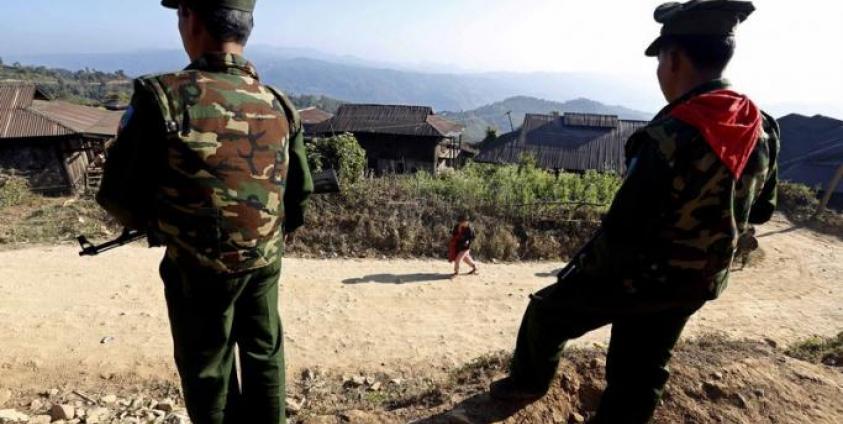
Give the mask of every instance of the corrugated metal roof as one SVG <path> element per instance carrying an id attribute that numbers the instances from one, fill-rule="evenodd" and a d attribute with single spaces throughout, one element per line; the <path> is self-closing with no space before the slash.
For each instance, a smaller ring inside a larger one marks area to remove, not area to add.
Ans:
<path id="1" fill-rule="evenodd" d="M 781 179 L 824 189 L 843 162 L 843 121 L 819 115 L 811 117 L 793 114 L 779 119 L 781 129 L 782 147 L 779 160 Z M 843 193 L 843 186 L 838 186 L 837 193 Z"/>
<path id="2" fill-rule="evenodd" d="M 313 125 L 321 123 L 333 117 L 333 115 L 327 112 L 322 110 L 315 107 L 312 107 L 300 110 L 299 111 L 300 116 L 303 124 L 308 125 Z"/>
<path id="3" fill-rule="evenodd" d="M 629 137 L 637 130 L 645 126 L 647 122 L 619 120 L 616 116 L 587 115 L 577 114 L 567 119 L 568 116 L 528 114 L 522 127 L 515 132 L 505 134 L 497 139 L 481 144 L 481 153 L 476 157 L 477 162 L 498 163 L 518 163 L 525 153 L 535 158 L 539 166 L 548 169 L 558 169 L 578 171 L 590 170 L 623 172 L 625 167 L 624 146 Z"/>
<path id="4" fill-rule="evenodd" d="M 0 86 L 0 138 L 17 138 L 50 137 L 77 134 L 85 134 L 112 137 L 116 135 L 122 113 L 78 105 L 60 101 L 45 101 L 49 98 L 33 83 L 14 83 L 2 82 Z"/>
<path id="5" fill-rule="evenodd" d="M 5 109 L 7 110 L 0 110 L 0 139 L 9 138 L 22 138 L 63 136 L 73 134 L 74 131 L 40 115 L 31 111 L 23 109 L 13 110 Z"/>
<path id="6" fill-rule="evenodd" d="M 341 106 L 336 115 L 331 119 L 315 126 L 313 130 L 314 134 L 332 134 L 345 132 L 435 137 L 451 137 L 463 131 L 461 126 L 444 118 L 434 115 L 432 108 L 423 106 L 346 104 Z"/>
<path id="7" fill-rule="evenodd" d="M 68 103 L 61 101 L 45 101 L 35 100 L 30 109 L 73 130 L 78 133 L 108 136 L 115 136 L 124 112 L 112 111 Z"/>

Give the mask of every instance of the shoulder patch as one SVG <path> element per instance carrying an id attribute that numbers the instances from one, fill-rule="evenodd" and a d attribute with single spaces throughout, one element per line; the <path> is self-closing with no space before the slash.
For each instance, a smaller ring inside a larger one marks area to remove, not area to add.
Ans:
<path id="1" fill-rule="evenodd" d="M 131 120 L 134 115 L 135 110 L 133 105 L 130 105 L 123 115 L 120 121 L 118 128 L 118 135 L 128 126 Z"/>

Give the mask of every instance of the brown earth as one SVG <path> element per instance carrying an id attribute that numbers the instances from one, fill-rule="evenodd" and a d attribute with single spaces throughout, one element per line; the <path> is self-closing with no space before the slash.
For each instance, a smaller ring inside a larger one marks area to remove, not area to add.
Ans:
<path id="1" fill-rule="evenodd" d="M 397 377 L 408 381 L 399 392 L 364 391 L 355 402 L 335 401 L 306 405 L 304 410 L 336 417 L 335 411 L 360 406 L 364 409 L 382 408 L 385 400 L 417 395 L 419 402 L 402 400 L 405 411 L 391 414 L 391 420 L 421 419 L 479 393 L 486 381 L 439 387 L 454 368 L 486 353 L 510 349 L 529 293 L 551 282 L 558 263 L 485 264 L 479 277 L 465 277 L 452 283 L 444 278 L 450 270 L 447 263 L 425 260 L 286 260 L 281 306 L 285 323 L 289 376 L 306 369 L 325 369 L 328 381 L 343 383 L 342 374 L 377 375 L 386 382 Z M 784 346 L 812 335 L 833 336 L 843 329 L 843 244 L 839 239 L 796 228 L 781 218 L 759 230 L 764 257 L 752 267 L 736 273 L 724 298 L 710 304 L 690 322 L 686 336 L 694 339 L 716 331 L 730 339 L 764 341 L 764 345 L 753 343 L 703 344 L 679 354 L 666 413 L 685 414 L 661 417 L 661 422 L 841 422 L 839 373 L 787 359 L 765 345 Z M 171 358 L 171 345 L 162 293 L 155 269 L 162 252 L 133 246 L 96 259 L 79 259 L 71 245 L 0 251 L 0 388 L 10 388 L 18 402 L 48 388 L 76 388 L 96 393 L 148 390 L 149 385 L 169 385 L 176 380 Z M 514 417 L 511 422 L 551 422 L 565 414 L 564 400 L 574 395 L 560 392 Z M 581 381 L 599 381 L 601 369 L 585 367 L 597 352 L 573 356 L 565 374 L 573 376 L 574 367 L 582 373 Z M 721 372 L 729 394 L 709 399 L 717 390 L 698 386 L 714 372 Z M 578 347 L 606 344 L 607 331 L 601 330 L 577 342 Z M 435 389 L 432 403 L 424 394 Z M 573 402 L 582 414 L 589 408 Z M 753 390 L 758 386 L 765 394 L 761 398 Z M 775 421 L 762 414 L 778 416 Z"/>

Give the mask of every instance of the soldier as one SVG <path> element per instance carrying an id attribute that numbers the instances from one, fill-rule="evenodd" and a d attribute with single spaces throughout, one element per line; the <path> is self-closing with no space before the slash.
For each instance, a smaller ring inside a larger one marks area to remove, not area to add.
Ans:
<path id="1" fill-rule="evenodd" d="M 607 362 L 607 386 L 593 423 L 645 423 L 650 421 L 669 376 L 667 365 L 687 320 L 707 302 L 718 298 L 726 286 L 738 239 L 753 224 L 768 222 L 776 206 L 779 130 L 774 119 L 760 111 L 748 98 L 731 90 L 722 75 L 734 52 L 736 27 L 755 10 L 751 2 L 727 0 L 695 0 L 685 3 L 666 3 L 656 10 L 655 19 L 664 26 L 661 35 L 646 51 L 646 55 L 658 58 L 658 80 L 669 105 L 658 114 L 649 125 L 634 134 L 626 144 L 627 176 L 598 232 L 560 275 L 557 283 L 533 295 L 521 325 L 510 376 L 493 384 L 490 395 L 499 400 L 526 402 L 537 400 L 548 391 L 566 342 L 605 325 L 613 324 Z"/>
<path id="2" fill-rule="evenodd" d="M 285 238 L 303 224 L 304 204 L 313 187 L 305 155 L 301 125 L 294 107 L 282 93 L 260 83 L 256 69 L 241 55 L 253 26 L 254 0 L 162 0 L 163 6 L 178 10 L 179 29 L 191 63 L 184 71 L 138 78 L 131 106 L 124 118 L 121 133 L 109 152 L 101 189 L 96 199 L 125 226 L 146 231 L 153 243 L 167 246 L 161 269 L 172 332 L 176 364 L 180 374 L 189 415 L 194 423 L 285 423 L 285 396 L 282 328 L 278 310 L 278 283 Z M 239 348 L 240 382 L 235 365 L 235 345 Z"/>

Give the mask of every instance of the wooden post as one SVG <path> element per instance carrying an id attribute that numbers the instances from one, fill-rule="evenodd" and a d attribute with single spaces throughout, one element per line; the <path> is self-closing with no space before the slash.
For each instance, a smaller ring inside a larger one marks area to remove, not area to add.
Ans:
<path id="1" fill-rule="evenodd" d="M 838 168 L 836 173 L 829 183 L 824 196 L 814 216 L 815 218 L 822 214 L 825 210 L 832 197 L 838 186 L 843 178 L 843 163 Z"/>

